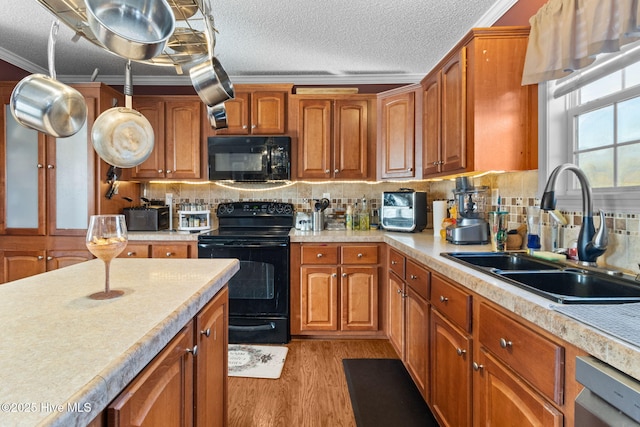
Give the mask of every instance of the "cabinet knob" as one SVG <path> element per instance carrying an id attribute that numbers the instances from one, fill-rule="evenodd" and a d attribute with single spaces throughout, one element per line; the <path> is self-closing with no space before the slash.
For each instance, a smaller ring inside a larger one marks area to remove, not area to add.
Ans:
<path id="1" fill-rule="evenodd" d="M 363 254 L 362 253 L 358 253 L 357 256 L 357 258 L 362 258 L 363 256 Z"/>
<path id="2" fill-rule="evenodd" d="M 333 273 L 332 276 L 332 277 L 336 278 L 334 277 L 337 277 L 337 273 Z"/>
<path id="3" fill-rule="evenodd" d="M 317 256 L 317 258 L 322 258 L 323 254 L 322 253 L 318 253 Z"/>
<path id="4" fill-rule="evenodd" d="M 440 302 L 446 303 L 447 301 L 448 303 L 448 298 L 444 296 L 441 295 L 439 298 Z"/>
<path id="5" fill-rule="evenodd" d="M 243 125 L 242 128 L 243 129 L 247 129 L 247 125 Z"/>
<path id="6" fill-rule="evenodd" d="M 163 170 L 162 169 L 158 169 L 158 173 L 161 174 L 163 173 Z"/>
<path id="7" fill-rule="evenodd" d="M 184 350 L 188 353 L 193 353 L 191 354 L 195 357 L 197 355 L 198 351 L 198 347 L 196 344 L 192 349 L 188 348 L 187 348 Z"/>
<path id="8" fill-rule="evenodd" d="M 414 168 L 411 167 L 407 168 L 407 171 L 411 172 L 413 169 Z"/>
<path id="9" fill-rule="evenodd" d="M 47 256 L 47 261 L 50 261 L 54 259 L 52 256 Z"/>
<path id="10" fill-rule="evenodd" d="M 456 348 L 456 352 L 458 356 L 462 356 L 466 354 L 466 350 L 460 348 Z"/>
<path id="11" fill-rule="evenodd" d="M 500 346 L 505 349 L 507 348 L 511 348 L 512 346 L 512 342 L 507 340 L 503 338 L 500 338 Z"/>
<path id="12" fill-rule="evenodd" d="M 200 332 L 203 335 L 207 337 L 209 337 L 211 332 L 210 328 L 207 328 L 207 329 Z"/>
<path id="13" fill-rule="evenodd" d="M 325 171 L 326 174 L 329 174 L 330 172 L 329 168 L 328 170 L 327 168 Z"/>
<path id="14" fill-rule="evenodd" d="M 172 170 L 167 169 L 166 172 L 168 174 L 172 173 Z"/>
<path id="15" fill-rule="evenodd" d="M 391 261 L 391 265 L 396 265 L 397 263 L 397 261 L 393 260 Z"/>
<path id="16" fill-rule="evenodd" d="M 43 164 L 39 163 L 37 164 L 37 168 L 43 168 L 44 167 Z"/>
<path id="17" fill-rule="evenodd" d="M 174 254 L 172 252 L 166 252 L 166 257 L 170 257 Z"/>
<path id="18" fill-rule="evenodd" d="M 410 279 L 415 280 L 419 279 L 418 278 L 418 276 L 416 275 L 411 274 L 410 277 Z"/>
<path id="19" fill-rule="evenodd" d="M 347 273 L 342 273 L 342 277 L 346 278 L 347 277 Z"/>
<path id="20" fill-rule="evenodd" d="M 478 362 L 473 362 L 472 366 L 474 371 L 479 371 L 485 368 L 484 367 L 484 366 L 480 364 L 476 363 Z"/>
<path id="21" fill-rule="evenodd" d="M 256 125 L 252 125 L 251 128 L 254 129 L 258 126 Z"/>
<path id="22" fill-rule="evenodd" d="M 137 254 L 134 252 L 130 251 L 125 254 L 129 257 L 135 256 Z"/>
<path id="23" fill-rule="evenodd" d="M 334 172 L 336 174 L 340 173 L 339 172 L 339 169 L 335 169 Z"/>
<path id="24" fill-rule="evenodd" d="M 47 167 L 47 169 L 54 169 L 54 165 L 50 164 L 48 164 Z"/>
<path id="25" fill-rule="evenodd" d="M 36 258 L 39 260 L 43 260 L 44 258 L 44 256 L 41 256 L 41 255 Z"/>
<path id="26" fill-rule="evenodd" d="M 400 294 L 402 293 L 402 290 L 401 289 L 397 289 L 397 293 Z"/>

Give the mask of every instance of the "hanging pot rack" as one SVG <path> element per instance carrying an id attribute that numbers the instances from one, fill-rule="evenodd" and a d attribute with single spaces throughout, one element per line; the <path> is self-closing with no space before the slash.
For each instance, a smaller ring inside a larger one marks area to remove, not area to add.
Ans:
<path id="1" fill-rule="evenodd" d="M 162 53 L 150 59 L 135 61 L 142 63 L 160 66 L 173 66 L 178 74 L 183 74 L 183 67 L 188 64 L 194 64 L 208 58 L 208 51 L 207 40 L 204 33 L 205 29 L 205 19 L 203 13 L 204 8 L 202 2 L 208 0 L 166 0 L 173 10 L 176 21 L 175 31 L 169 40 Z M 78 37 L 82 37 L 105 50 L 109 51 L 95 36 L 88 24 L 85 4 L 84 0 L 36 0 L 56 16 L 62 22 L 72 29 Z M 212 42 L 215 46 L 215 38 Z"/>

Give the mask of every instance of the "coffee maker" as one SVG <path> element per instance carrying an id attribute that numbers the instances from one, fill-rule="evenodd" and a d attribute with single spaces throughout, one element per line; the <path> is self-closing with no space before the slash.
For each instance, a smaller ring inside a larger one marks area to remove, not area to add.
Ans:
<path id="1" fill-rule="evenodd" d="M 490 238 L 490 229 L 489 224 L 486 219 L 486 199 L 489 188 L 485 186 L 477 187 L 473 186 L 468 177 L 460 177 L 456 179 L 456 187 L 453 191 L 455 204 L 457 209 L 456 223 L 448 226 L 446 229 L 446 241 L 456 244 L 485 244 L 489 242 Z"/>

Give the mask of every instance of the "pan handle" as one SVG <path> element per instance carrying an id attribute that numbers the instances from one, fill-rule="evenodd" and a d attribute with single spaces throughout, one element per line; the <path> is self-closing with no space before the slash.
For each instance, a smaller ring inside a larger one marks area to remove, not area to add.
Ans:
<path id="1" fill-rule="evenodd" d="M 52 23 L 49 37 L 47 55 L 48 53 L 48 60 L 49 74 L 52 79 L 56 79 L 55 62 L 55 44 L 58 31 L 59 27 L 59 21 L 57 20 Z"/>
<path id="2" fill-rule="evenodd" d="M 125 107 L 130 110 L 132 109 L 132 100 L 133 90 L 132 86 L 131 67 L 131 60 L 127 60 L 125 67 L 125 82 L 123 91 L 125 96 Z"/>

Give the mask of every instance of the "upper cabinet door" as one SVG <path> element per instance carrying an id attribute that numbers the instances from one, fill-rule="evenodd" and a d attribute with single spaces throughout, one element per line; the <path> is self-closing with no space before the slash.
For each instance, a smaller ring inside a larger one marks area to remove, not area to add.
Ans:
<path id="1" fill-rule="evenodd" d="M 256 134 L 283 134 L 286 130 L 285 117 L 286 93 L 277 91 L 260 91 L 252 93 L 251 102 L 251 133 Z"/>
<path id="2" fill-rule="evenodd" d="M 335 131 L 334 148 L 334 177 L 341 179 L 363 179 L 367 178 L 368 126 L 368 102 L 353 100 L 336 100 L 334 110 L 334 127 Z"/>
<path id="3" fill-rule="evenodd" d="M 382 100 L 381 124 L 382 154 L 382 178 L 415 178 L 415 95 L 413 91 L 388 97 Z"/>
<path id="4" fill-rule="evenodd" d="M 441 167 L 442 172 L 455 171 L 466 167 L 465 155 L 466 151 L 466 78 L 466 47 L 463 48 L 443 66 L 441 78 L 441 94 L 442 98 L 441 111 L 442 126 Z"/>
<path id="5" fill-rule="evenodd" d="M 227 101 L 224 104 L 227 117 L 227 128 L 225 129 L 218 130 L 214 133 L 222 135 L 226 134 L 237 135 L 246 135 L 250 133 L 249 120 L 250 94 L 247 92 L 235 92 L 235 98 Z"/>
<path id="6" fill-rule="evenodd" d="M 200 178 L 201 152 L 203 145 L 201 135 L 201 101 L 195 100 L 167 101 L 165 107 L 165 177 L 175 179 L 195 179 Z"/>
<path id="7" fill-rule="evenodd" d="M 429 79 L 424 82 L 425 89 L 423 99 L 424 112 L 423 117 L 423 176 L 439 173 L 441 169 L 441 161 L 442 157 L 441 148 L 441 101 L 440 89 L 441 85 L 440 81 L 441 73 L 436 73 Z"/>
<path id="8" fill-rule="evenodd" d="M 133 97 L 133 108 L 141 113 L 149 122 L 154 132 L 154 147 L 149 157 L 142 163 L 132 168 L 131 173 L 132 178 L 157 178 L 163 176 L 165 166 L 164 162 L 165 156 L 164 133 L 164 103 L 161 99 L 148 97 Z"/>
<path id="9" fill-rule="evenodd" d="M 332 112 L 332 101 L 327 99 L 301 99 L 298 104 L 298 122 L 297 126 L 299 138 L 298 145 L 298 178 L 328 178 L 332 176 L 331 153 L 332 138 L 331 134 Z"/>
<path id="10" fill-rule="evenodd" d="M 21 125 L 14 119 L 9 106 L 10 90 L 2 98 L 2 111 L 0 115 L 0 125 L 3 130 L 0 140 L 0 184 L 0 195 L 2 199 L 0 206 L 0 233 L 4 234 L 27 235 L 44 235 L 46 231 L 46 200 L 45 196 L 46 174 L 46 168 L 45 135 Z"/>

